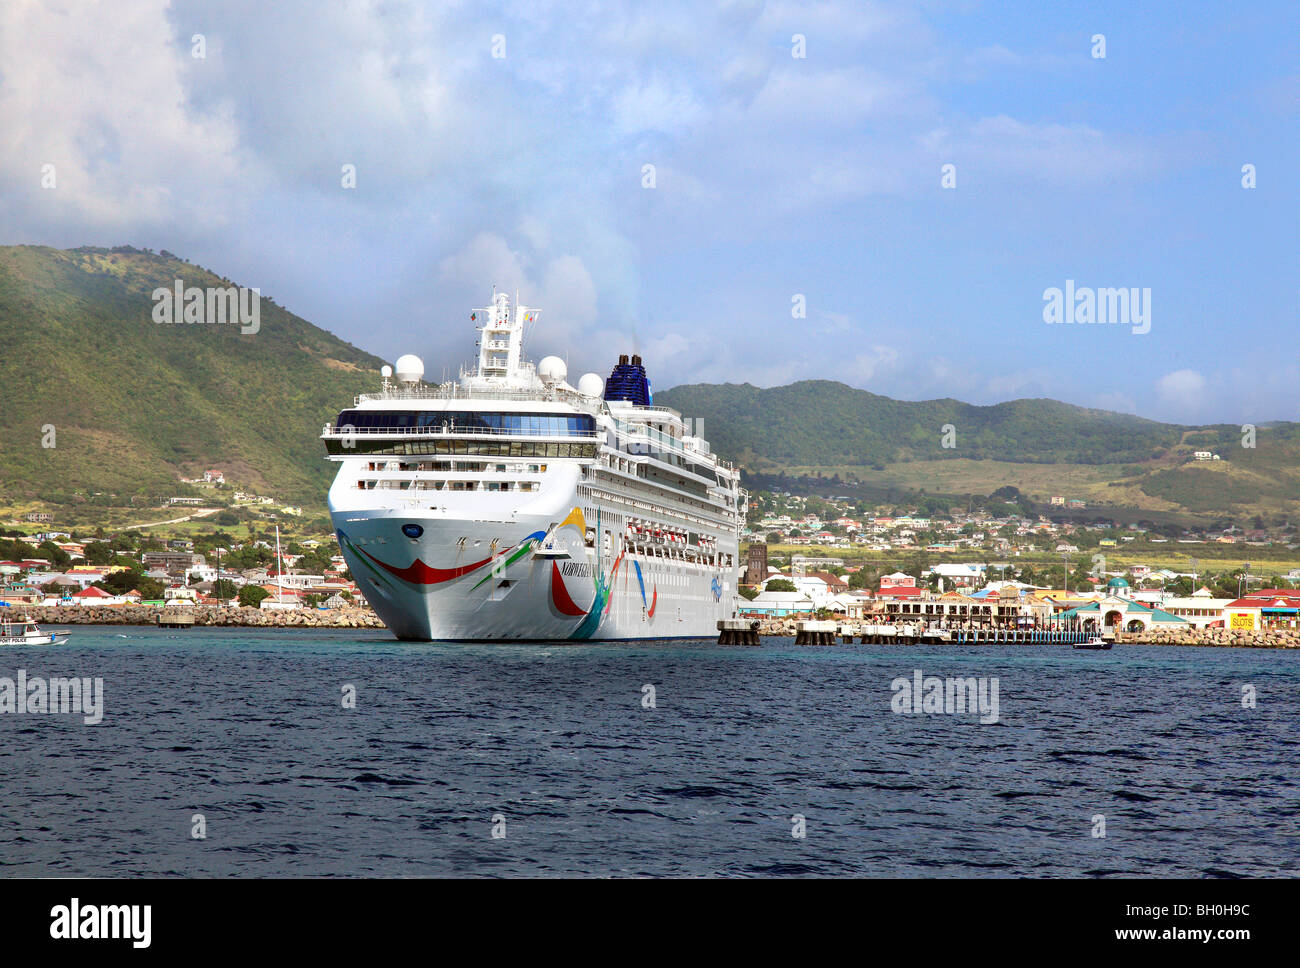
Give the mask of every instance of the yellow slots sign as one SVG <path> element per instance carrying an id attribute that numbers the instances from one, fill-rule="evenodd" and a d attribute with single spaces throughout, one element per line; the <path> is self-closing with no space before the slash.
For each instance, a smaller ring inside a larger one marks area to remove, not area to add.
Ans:
<path id="1" fill-rule="evenodd" d="M 1230 627 L 1234 629 L 1251 630 L 1255 630 L 1255 616 L 1252 614 L 1246 614 L 1238 613 L 1232 615 Z"/>

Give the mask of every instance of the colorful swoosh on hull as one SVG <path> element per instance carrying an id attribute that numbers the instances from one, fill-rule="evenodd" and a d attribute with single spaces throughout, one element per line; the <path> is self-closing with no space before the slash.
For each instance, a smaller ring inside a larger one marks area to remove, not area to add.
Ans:
<path id="1" fill-rule="evenodd" d="M 508 556 L 505 567 L 515 562 L 528 550 L 532 543 L 541 541 L 545 536 L 545 532 L 537 531 L 527 536 L 518 544 L 485 559 L 464 565 L 450 568 L 437 568 L 428 565 L 418 558 L 409 566 L 400 567 L 388 564 L 358 546 L 343 532 L 339 531 L 340 540 L 346 543 L 350 549 L 382 568 L 390 574 L 412 584 L 423 586 L 430 586 L 443 583 L 461 577 Z M 473 587 L 476 588 L 492 576 L 490 574 Z"/>
<path id="2" fill-rule="evenodd" d="M 608 579 L 604 574 L 601 565 L 602 558 L 598 546 L 595 556 L 595 566 L 593 570 L 593 580 L 595 587 L 595 595 L 590 609 L 571 635 L 571 639 L 589 639 L 594 636 L 606 614 L 611 601 L 612 573 Z M 575 506 L 560 527 L 571 526 L 577 528 L 584 541 L 587 528 L 585 518 L 580 508 Z M 598 509 L 595 532 L 598 542 L 600 536 L 601 518 Z M 617 561 L 613 570 L 617 571 Z M 559 577 L 557 571 L 553 577 Z"/>
<path id="3" fill-rule="evenodd" d="M 635 568 L 637 578 L 643 603 L 643 608 L 647 608 L 646 614 L 647 618 L 653 618 L 657 602 L 657 583 L 653 588 L 653 600 L 648 602 L 647 599 L 643 577 L 639 563 L 633 558 L 633 564 Z"/>
<path id="4" fill-rule="evenodd" d="M 625 552 L 620 553 L 613 566 L 607 581 L 607 587 L 612 590 L 618 571 L 619 567 L 623 559 Z M 609 594 L 604 610 L 606 614 L 612 606 L 612 594 Z"/>
<path id="5" fill-rule="evenodd" d="M 565 615 L 584 618 L 588 612 L 574 602 L 566 587 L 556 562 L 552 561 L 551 587 L 552 601 L 557 611 Z"/>

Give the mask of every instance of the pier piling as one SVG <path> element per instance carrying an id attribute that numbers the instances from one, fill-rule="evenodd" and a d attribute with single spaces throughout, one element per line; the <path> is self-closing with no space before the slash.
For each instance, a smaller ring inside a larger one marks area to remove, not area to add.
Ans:
<path id="1" fill-rule="evenodd" d="M 738 645 L 757 646 L 761 644 L 758 631 L 760 622 L 755 619 L 718 620 L 717 627 L 719 632 L 718 645 Z"/>
<path id="2" fill-rule="evenodd" d="M 837 630 L 836 623 L 828 621 L 804 621 L 796 624 L 796 645 L 834 645 Z"/>

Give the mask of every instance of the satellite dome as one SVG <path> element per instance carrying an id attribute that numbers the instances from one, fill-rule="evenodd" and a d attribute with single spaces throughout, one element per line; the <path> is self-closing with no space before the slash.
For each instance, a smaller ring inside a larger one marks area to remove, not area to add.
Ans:
<path id="1" fill-rule="evenodd" d="M 537 368 L 538 375 L 545 384 L 551 385 L 563 382 L 567 375 L 567 366 L 561 358 L 554 356 L 547 356 L 540 361 Z"/>
<path id="2" fill-rule="evenodd" d="M 405 354 L 397 360 L 395 367 L 397 378 L 402 383 L 416 383 L 422 379 L 424 372 L 424 364 L 420 358 L 411 354 Z"/>
<path id="3" fill-rule="evenodd" d="M 391 378 L 393 374 L 393 368 L 386 364 L 381 367 L 381 376 L 385 379 Z"/>
<path id="4" fill-rule="evenodd" d="M 597 373 L 586 373 L 580 378 L 577 388 L 582 395 L 590 397 L 599 397 L 603 393 L 604 387 L 604 381 Z"/>

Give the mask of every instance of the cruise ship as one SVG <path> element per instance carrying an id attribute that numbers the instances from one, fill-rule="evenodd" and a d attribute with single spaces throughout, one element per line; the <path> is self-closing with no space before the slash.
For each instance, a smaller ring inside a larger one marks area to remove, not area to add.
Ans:
<path id="1" fill-rule="evenodd" d="M 452 641 L 695 638 L 717 635 L 717 620 L 734 616 L 739 563 L 739 535 L 748 500 L 736 467 L 718 458 L 688 420 L 672 409 L 656 406 L 641 357 L 621 355 L 607 380 L 590 372 L 570 386 L 564 361 L 551 355 L 534 365 L 523 358 L 524 328 L 535 326 L 539 313 L 496 291 L 490 305 L 469 315 L 479 334 L 477 366 L 442 384 L 425 384 L 423 362 L 410 354 L 383 368 L 379 392 L 362 394 L 321 433 L 329 459 L 340 465 L 327 498 L 334 528 L 352 577 L 376 612 L 399 639 Z"/>

